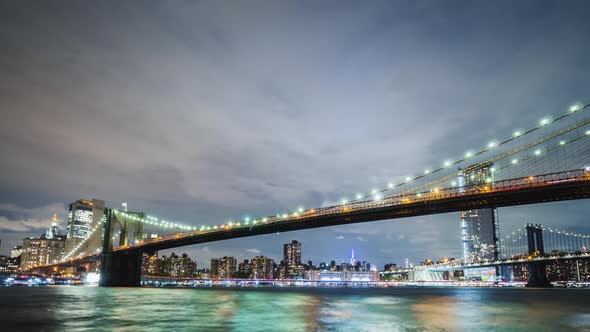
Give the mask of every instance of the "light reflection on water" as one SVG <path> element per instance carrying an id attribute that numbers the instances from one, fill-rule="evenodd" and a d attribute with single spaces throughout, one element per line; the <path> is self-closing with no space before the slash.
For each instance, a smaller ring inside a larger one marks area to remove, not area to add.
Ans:
<path id="1" fill-rule="evenodd" d="M 0 287 L 0 326 L 27 331 L 231 331 L 485 331 L 493 330 L 504 331 L 590 331 L 590 290 L 551 289 L 547 290 L 509 289 L 406 288 L 386 289 L 205 289 L 111 288 L 58 286 L 54 287 Z"/>

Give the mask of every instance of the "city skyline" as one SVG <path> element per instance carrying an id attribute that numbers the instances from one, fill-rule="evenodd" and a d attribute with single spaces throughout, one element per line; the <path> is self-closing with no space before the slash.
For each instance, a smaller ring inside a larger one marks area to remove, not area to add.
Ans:
<path id="1" fill-rule="evenodd" d="M 0 107 L 5 110 L 0 147 L 5 158 L 0 177 L 0 233 L 3 240 L 0 252 L 5 254 L 23 238 L 44 230 L 46 215 L 67 218 L 67 203 L 83 197 L 104 199 L 109 207 L 128 201 L 130 208 L 170 217 L 188 224 L 202 220 L 213 223 L 246 216 L 268 215 L 297 208 L 328 205 L 354 193 L 381 187 L 500 137 L 586 99 L 587 46 L 583 38 L 589 26 L 576 2 L 557 6 L 527 2 L 511 4 L 511 13 L 487 4 L 454 7 L 434 4 L 397 5 L 379 1 L 368 8 L 349 3 L 337 10 L 303 5 L 270 4 L 259 9 L 241 8 L 225 11 L 220 4 L 193 4 L 182 8 L 153 4 L 137 9 L 120 4 L 116 16 L 105 7 L 67 6 L 22 8 L 4 3 L 1 11 L 15 14 L 0 22 L 5 51 L 1 58 Z M 462 256 L 459 213 L 447 214 L 271 235 L 194 246 L 185 250 L 201 261 L 238 252 L 269 252 L 280 257 L 280 245 L 293 238 L 303 240 L 314 255 L 325 252 L 341 261 L 350 247 L 378 265 L 427 257 Z M 500 231 L 531 222 L 552 225 L 580 233 L 590 233 L 586 220 L 590 207 L 581 201 L 498 209 Z M 42 30 L 21 22 L 40 22 Z M 532 14 L 543 19 L 522 20 Z"/>

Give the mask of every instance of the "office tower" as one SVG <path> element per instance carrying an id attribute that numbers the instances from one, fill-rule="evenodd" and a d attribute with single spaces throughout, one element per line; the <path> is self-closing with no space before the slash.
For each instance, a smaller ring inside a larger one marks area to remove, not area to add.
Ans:
<path id="1" fill-rule="evenodd" d="M 79 200 L 70 204 L 68 216 L 66 250 L 67 254 L 71 252 L 81 243 L 85 241 L 85 245 L 77 249 L 80 252 L 92 252 L 98 249 L 102 249 L 104 228 L 106 221 L 106 211 L 104 201 L 93 199 L 92 201 L 84 200 Z"/>
<path id="2" fill-rule="evenodd" d="M 498 235 L 498 220 L 497 209 L 492 208 L 469 210 L 461 212 L 461 226 L 462 238 L 463 260 L 466 262 L 474 262 L 486 260 L 494 260 L 499 258 Z M 494 181 L 494 175 L 493 168 L 491 164 L 473 166 L 460 171 L 458 181 L 460 190 L 466 190 L 470 186 L 484 186 L 493 181 Z"/>

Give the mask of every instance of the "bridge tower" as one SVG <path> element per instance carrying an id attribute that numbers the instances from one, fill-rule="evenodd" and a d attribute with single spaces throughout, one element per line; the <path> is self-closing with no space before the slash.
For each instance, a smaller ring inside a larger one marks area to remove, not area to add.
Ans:
<path id="1" fill-rule="evenodd" d="M 116 251 L 113 250 L 113 240 L 115 232 L 115 226 L 120 226 L 119 241 L 119 246 L 124 246 L 128 245 L 128 232 L 133 225 L 132 242 L 140 242 L 142 238 L 142 228 L 141 223 L 131 223 L 126 220 L 119 220 L 114 209 L 108 209 L 107 214 L 103 244 L 101 267 L 101 276 L 99 285 L 105 287 L 139 287 L 141 279 L 141 264 L 143 252 L 139 249 L 131 249 Z M 134 214 L 141 218 L 145 215 L 141 213 L 125 212 L 128 214 Z"/>
<path id="2" fill-rule="evenodd" d="M 528 254 L 532 256 L 545 256 L 543 238 L 543 230 L 540 225 L 527 224 L 526 228 L 527 232 L 528 248 Z M 552 287 L 551 283 L 548 281 L 546 271 L 546 262 L 530 262 L 527 266 L 529 274 L 529 280 L 526 285 L 528 287 Z"/>

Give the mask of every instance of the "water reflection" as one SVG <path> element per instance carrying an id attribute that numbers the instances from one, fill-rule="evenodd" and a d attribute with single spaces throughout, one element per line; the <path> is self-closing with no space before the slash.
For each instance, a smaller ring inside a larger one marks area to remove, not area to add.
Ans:
<path id="1" fill-rule="evenodd" d="M 0 287 L 0 326 L 8 329 L 55 331 L 310 331 L 457 331 L 496 330 L 525 331 L 529 330 L 566 331 L 590 331 L 590 290 L 458 289 L 407 289 L 359 290 L 321 289 L 310 290 L 258 289 L 138 289 L 58 286 L 60 287 Z"/>

